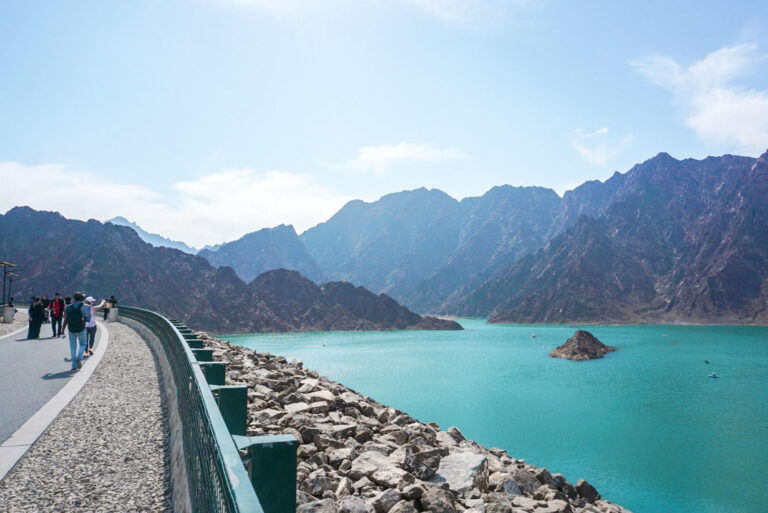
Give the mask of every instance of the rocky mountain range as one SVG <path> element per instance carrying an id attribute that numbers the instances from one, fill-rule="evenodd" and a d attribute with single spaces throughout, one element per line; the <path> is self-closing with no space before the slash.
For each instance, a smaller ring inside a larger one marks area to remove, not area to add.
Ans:
<path id="1" fill-rule="evenodd" d="M 179 318 L 191 326 L 222 333 L 318 330 L 455 329 L 462 329 L 455 322 L 432 318 L 424 318 L 397 304 L 392 298 L 346 284 L 329 283 L 321 287 L 295 271 L 280 269 L 267 272 L 246 284 L 228 267 L 214 268 L 204 258 L 165 247 L 155 247 L 141 240 L 133 229 L 92 220 L 86 222 L 66 219 L 58 213 L 36 211 L 27 207 L 17 207 L 0 216 L 0 254 L 4 259 L 18 264 L 25 279 L 18 283 L 14 295 L 18 298 L 57 291 L 67 294 L 80 290 L 99 298 L 115 294 L 122 304 L 142 306 Z"/>
<path id="2" fill-rule="evenodd" d="M 460 209 L 457 201 L 441 191 L 422 189 L 388 194 L 372 204 L 357 200 L 348 203 L 326 222 L 308 230 L 300 236 L 310 254 L 314 257 L 324 274 L 330 279 L 349 281 L 400 298 L 438 267 L 458 244 L 460 229 Z"/>
<path id="3" fill-rule="evenodd" d="M 351 201 L 327 221 L 303 233 L 300 237 L 326 276 L 362 285 L 373 290 L 386 292 L 415 310 L 451 314 L 459 311 L 465 297 L 500 270 L 516 262 L 525 255 L 545 245 L 550 239 L 575 222 L 582 215 L 597 215 L 605 209 L 626 176 L 618 173 L 605 182 L 590 181 L 560 197 L 551 188 L 499 186 L 478 197 L 469 197 L 459 201 L 438 190 L 419 189 L 386 195 L 374 202 Z"/>
<path id="4" fill-rule="evenodd" d="M 598 217 L 582 215 L 575 224 L 544 246 L 496 274 L 466 298 L 457 310 L 464 315 L 490 315 L 493 322 L 687 322 L 768 323 L 768 152 L 756 159 L 729 155 L 701 160 L 677 160 L 664 153 L 634 167 L 615 191 L 609 204 Z"/>
<path id="5" fill-rule="evenodd" d="M 183 242 L 170 239 L 158 234 L 150 233 L 143 229 L 137 224 L 128 220 L 123 217 L 119 216 L 105 221 L 116 225 L 129 227 L 135 231 L 143 241 L 157 247 L 164 247 L 177 249 L 186 253 L 195 254 L 197 250 Z"/>
<path id="6" fill-rule="evenodd" d="M 137 262 L 149 261 L 162 268 L 150 276 L 139 264 L 127 274 L 141 279 L 135 297 L 147 298 L 145 283 L 156 282 L 153 290 L 185 291 L 187 286 L 168 274 L 167 269 L 198 270 L 190 282 L 198 290 L 206 290 L 204 283 L 219 282 L 223 291 L 245 294 L 246 301 L 261 301 L 249 282 L 266 271 L 279 268 L 293 269 L 319 282 L 325 279 L 351 282 L 343 285 L 292 282 L 290 291 L 304 290 L 321 309 L 337 304 L 353 317 L 338 316 L 339 325 L 353 327 L 360 315 L 373 324 L 382 312 L 389 312 L 387 321 L 401 327 L 406 316 L 392 316 L 396 300 L 415 311 L 490 318 L 495 322 L 767 322 L 768 196 L 766 154 L 758 158 L 731 156 L 678 160 L 662 153 L 622 174 L 617 172 L 605 182 L 589 181 L 561 196 L 547 188 L 498 186 L 481 196 L 457 200 L 438 190 L 420 189 L 389 194 L 374 202 L 351 201 L 331 218 L 298 236 L 290 225 L 260 230 L 214 249 L 200 252 L 214 267 L 201 258 L 189 261 L 170 254 L 138 251 Z M 257 324 L 275 329 L 322 329 L 322 324 L 311 312 L 288 321 L 280 314 L 270 315 L 267 301 Z M 109 231 L 90 249 L 108 254 L 116 235 Z M 202 317 L 218 308 L 210 305 L 197 309 L 181 301 L 182 310 Z M 360 296 L 355 285 L 386 295 Z M 340 289 L 356 300 L 350 303 L 335 295 Z M 246 318 L 231 321 L 234 330 L 249 323 Z M 92 267 L 104 265 L 98 258 L 82 263 Z M 215 325 L 227 325 L 231 320 L 209 319 Z"/>
<path id="7" fill-rule="evenodd" d="M 266 271 L 282 268 L 299 271 L 304 276 L 314 281 L 320 281 L 323 276 L 316 262 L 309 254 L 291 225 L 280 225 L 273 228 L 265 228 L 245 235 L 237 240 L 219 245 L 216 250 L 204 249 L 197 253 L 216 267 L 227 266 L 231 267 L 242 280 L 249 282 Z"/>

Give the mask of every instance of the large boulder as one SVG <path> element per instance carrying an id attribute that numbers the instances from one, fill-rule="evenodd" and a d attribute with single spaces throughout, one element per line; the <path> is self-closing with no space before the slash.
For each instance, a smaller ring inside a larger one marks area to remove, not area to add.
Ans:
<path id="1" fill-rule="evenodd" d="M 597 490 L 589 483 L 586 480 L 580 479 L 577 483 L 575 487 L 577 493 L 580 497 L 585 498 L 587 502 L 592 503 L 602 498 L 601 497 Z"/>
<path id="2" fill-rule="evenodd" d="M 338 513 L 338 511 L 335 502 L 331 499 L 323 499 L 325 500 L 316 501 L 303 504 L 297 507 L 297 513 Z"/>
<path id="3" fill-rule="evenodd" d="M 350 479 L 358 480 L 365 476 L 369 476 L 380 469 L 393 468 L 395 463 L 386 455 L 376 451 L 369 451 L 364 452 L 352 461 L 352 466 L 348 473 Z"/>
<path id="4" fill-rule="evenodd" d="M 441 451 L 437 449 L 432 449 L 414 453 L 412 452 L 406 452 L 403 462 L 403 468 L 411 473 L 420 480 L 428 480 L 434 476 L 440 466 L 441 456 Z"/>
<path id="5" fill-rule="evenodd" d="M 338 513 L 374 513 L 372 505 L 367 504 L 361 497 L 350 495 L 342 498 L 337 502 Z"/>
<path id="6" fill-rule="evenodd" d="M 439 488 L 431 487 L 425 491 L 425 492 L 419 500 L 421 510 L 433 513 L 456 513 L 455 499 L 453 495 L 450 491 Z"/>
<path id="7" fill-rule="evenodd" d="M 616 348 L 604 344 L 588 331 L 582 330 L 577 330 L 575 334 L 562 345 L 553 350 L 549 355 L 553 357 L 579 361 L 603 358 L 604 355 L 610 352 L 616 351 Z"/>
<path id="8" fill-rule="evenodd" d="M 329 491 L 333 492 L 338 488 L 339 480 L 336 476 L 327 472 L 322 468 L 314 471 L 301 483 L 301 490 L 316 497 L 322 497 L 325 491 Z"/>
<path id="9" fill-rule="evenodd" d="M 465 492 L 473 488 L 477 488 L 482 492 L 488 492 L 488 470 L 487 457 L 483 454 L 471 452 L 461 452 L 451 454 L 442 458 L 439 463 L 437 471 L 430 481 L 437 483 L 446 482 L 450 490 L 459 493 Z"/>
<path id="10" fill-rule="evenodd" d="M 521 490 L 529 494 L 533 494 L 541 484 L 532 472 L 521 469 L 512 469 L 509 473 L 510 477 L 519 488 Z"/>
<path id="11" fill-rule="evenodd" d="M 373 507 L 376 513 L 387 513 L 402 499 L 401 495 L 392 489 L 387 489 L 376 497 L 372 502 Z"/>

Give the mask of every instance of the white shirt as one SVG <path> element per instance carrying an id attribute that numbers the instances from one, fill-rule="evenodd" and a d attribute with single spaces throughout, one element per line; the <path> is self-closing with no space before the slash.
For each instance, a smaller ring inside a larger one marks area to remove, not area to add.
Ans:
<path id="1" fill-rule="evenodd" d="M 84 306 L 89 308 L 90 318 L 91 319 L 87 321 L 85 325 L 86 328 L 91 328 L 96 326 L 96 319 L 94 307 L 91 305 L 84 305 Z"/>

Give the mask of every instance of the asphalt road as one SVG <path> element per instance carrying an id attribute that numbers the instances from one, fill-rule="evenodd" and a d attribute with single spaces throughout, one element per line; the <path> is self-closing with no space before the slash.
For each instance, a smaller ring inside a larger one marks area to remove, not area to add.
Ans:
<path id="1" fill-rule="evenodd" d="M 4 441 L 26 422 L 34 413 L 54 396 L 69 379 L 71 375 L 70 351 L 68 337 L 54 339 L 50 338 L 52 334 L 51 324 L 43 324 L 41 331 L 41 339 L 25 340 L 26 331 L 0 338 L 0 361 L 2 365 L 0 372 L 0 444 Z M 99 339 L 97 330 L 96 345 Z"/>

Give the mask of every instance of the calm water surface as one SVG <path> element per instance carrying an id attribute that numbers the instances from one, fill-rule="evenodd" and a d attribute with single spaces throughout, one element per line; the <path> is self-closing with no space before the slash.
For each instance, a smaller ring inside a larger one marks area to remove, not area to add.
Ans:
<path id="1" fill-rule="evenodd" d="M 480 320 L 461 320 L 464 332 L 405 331 L 377 333 L 319 333 L 225 336 L 230 342 L 304 361 L 305 366 L 426 422 L 435 421 L 443 428 L 458 425 L 465 435 L 489 447 L 503 447 L 513 456 L 563 474 L 572 482 L 585 477 L 608 499 L 636 512 L 659 513 L 768 513 L 768 490 L 765 465 L 768 461 L 768 328 L 723 326 L 593 326 L 588 329 L 605 343 L 621 349 L 599 361 L 575 362 L 549 358 L 547 353 L 574 333 L 574 327 L 560 326 L 489 325 Z M 707 378 L 714 371 L 720 379 Z"/>

